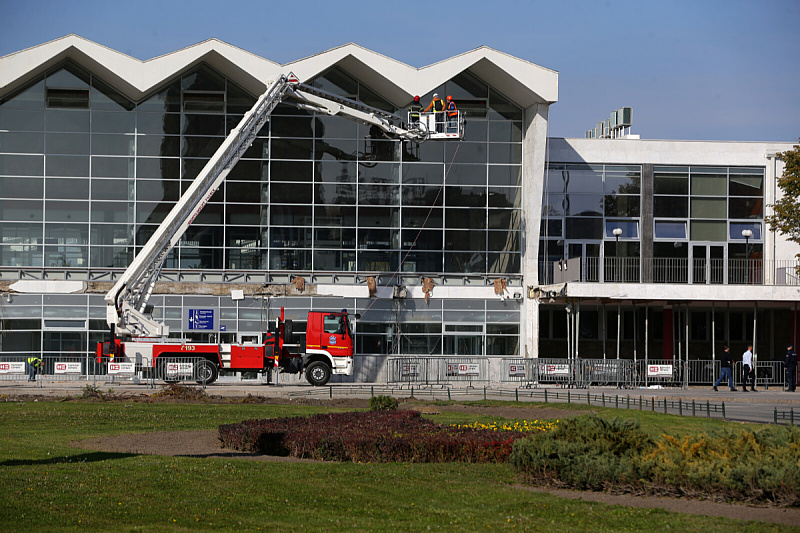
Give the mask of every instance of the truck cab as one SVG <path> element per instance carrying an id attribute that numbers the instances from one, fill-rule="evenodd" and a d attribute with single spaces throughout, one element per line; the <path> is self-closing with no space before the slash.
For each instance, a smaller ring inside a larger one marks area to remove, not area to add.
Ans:
<path id="1" fill-rule="evenodd" d="M 341 375 L 352 375 L 353 371 L 354 337 L 347 312 L 321 312 L 313 311 L 309 313 L 306 328 L 306 351 L 304 361 L 306 377 L 309 382 L 314 385 L 324 385 L 330 378 L 331 373 Z"/>

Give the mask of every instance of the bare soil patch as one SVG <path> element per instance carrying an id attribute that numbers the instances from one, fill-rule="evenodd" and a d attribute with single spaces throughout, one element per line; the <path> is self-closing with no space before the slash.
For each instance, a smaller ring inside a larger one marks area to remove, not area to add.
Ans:
<path id="1" fill-rule="evenodd" d="M 613 494 L 605 492 L 577 491 L 544 487 L 534 487 L 523 485 L 515 485 L 516 488 L 533 492 L 547 493 L 569 499 L 596 502 L 606 504 L 640 508 L 655 508 L 696 515 L 715 516 L 741 520 L 752 520 L 794 526 L 800 524 L 800 509 L 772 507 L 759 507 L 730 503 L 722 503 L 709 501 L 667 497 L 643 496 L 624 494 Z"/>
<path id="2" fill-rule="evenodd" d="M 270 456 L 222 448 L 217 430 L 204 430 L 202 431 L 158 432 L 115 436 L 89 439 L 70 443 L 77 447 L 107 452 L 184 457 L 249 459 L 249 460 L 283 462 L 315 462 L 317 461 L 287 457 Z"/>

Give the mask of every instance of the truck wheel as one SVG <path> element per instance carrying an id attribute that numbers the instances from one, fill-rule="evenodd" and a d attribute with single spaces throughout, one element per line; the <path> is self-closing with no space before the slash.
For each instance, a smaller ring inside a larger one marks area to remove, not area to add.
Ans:
<path id="1" fill-rule="evenodd" d="M 159 360 L 157 368 L 157 378 L 163 381 L 168 384 L 174 384 L 179 382 L 180 380 L 173 376 L 168 376 L 167 367 L 167 363 Z"/>
<path id="2" fill-rule="evenodd" d="M 201 385 L 205 384 L 208 385 L 213 383 L 217 380 L 218 374 L 217 366 L 212 362 L 204 359 L 196 362 L 194 369 L 194 373 L 197 383 Z"/>
<path id="3" fill-rule="evenodd" d="M 321 361 L 317 361 L 310 364 L 305 370 L 307 382 L 314 386 L 322 386 L 328 383 L 331 376 L 331 369 L 329 365 Z"/>

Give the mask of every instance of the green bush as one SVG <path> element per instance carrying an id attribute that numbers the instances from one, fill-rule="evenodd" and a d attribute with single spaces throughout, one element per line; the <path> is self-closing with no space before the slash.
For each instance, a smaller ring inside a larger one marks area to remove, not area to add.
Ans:
<path id="1" fill-rule="evenodd" d="M 370 397 L 369 406 L 370 411 L 383 411 L 387 410 L 389 411 L 397 409 L 398 405 L 398 401 L 394 398 L 390 396 L 382 395 Z"/>
<path id="2" fill-rule="evenodd" d="M 634 482 L 632 458 L 639 453 L 653 447 L 652 441 L 636 422 L 617 419 L 607 420 L 592 416 L 563 420 L 551 431 L 534 433 L 530 438 L 515 441 L 510 461 L 517 471 L 528 481 L 535 480 L 582 489 L 600 490 L 619 480 L 629 483 Z"/>
<path id="3" fill-rule="evenodd" d="M 555 430 L 533 434 L 530 438 L 515 441 L 510 462 L 525 482 L 595 490 L 629 491 L 699 497 L 725 500 L 767 501 L 781 505 L 800 505 L 800 428 L 771 426 L 755 430 L 738 429 L 680 437 L 664 435 L 653 441 L 634 422 L 607 421 L 594 417 L 580 417 L 560 422 Z"/>

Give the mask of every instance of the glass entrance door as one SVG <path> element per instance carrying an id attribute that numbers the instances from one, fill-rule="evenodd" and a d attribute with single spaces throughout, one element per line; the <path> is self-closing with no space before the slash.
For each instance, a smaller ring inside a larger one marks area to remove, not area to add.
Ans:
<path id="1" fill-rule="evenodd" d="M 699 244 L 695 244 L 691 246 L 692 256 L 690 260 L 692 267 L 692 283 L 701 284 L 721 284 L 725 283 L 725 247 L 721 245 Z"/>
<path id="2" fill-rule="evenodd" d="M 484 355 L 484 345 L 483 324 L 445 324 L 445 329 L 443 341 L 444 355 L 469 356 L 480 356 Z"/>

